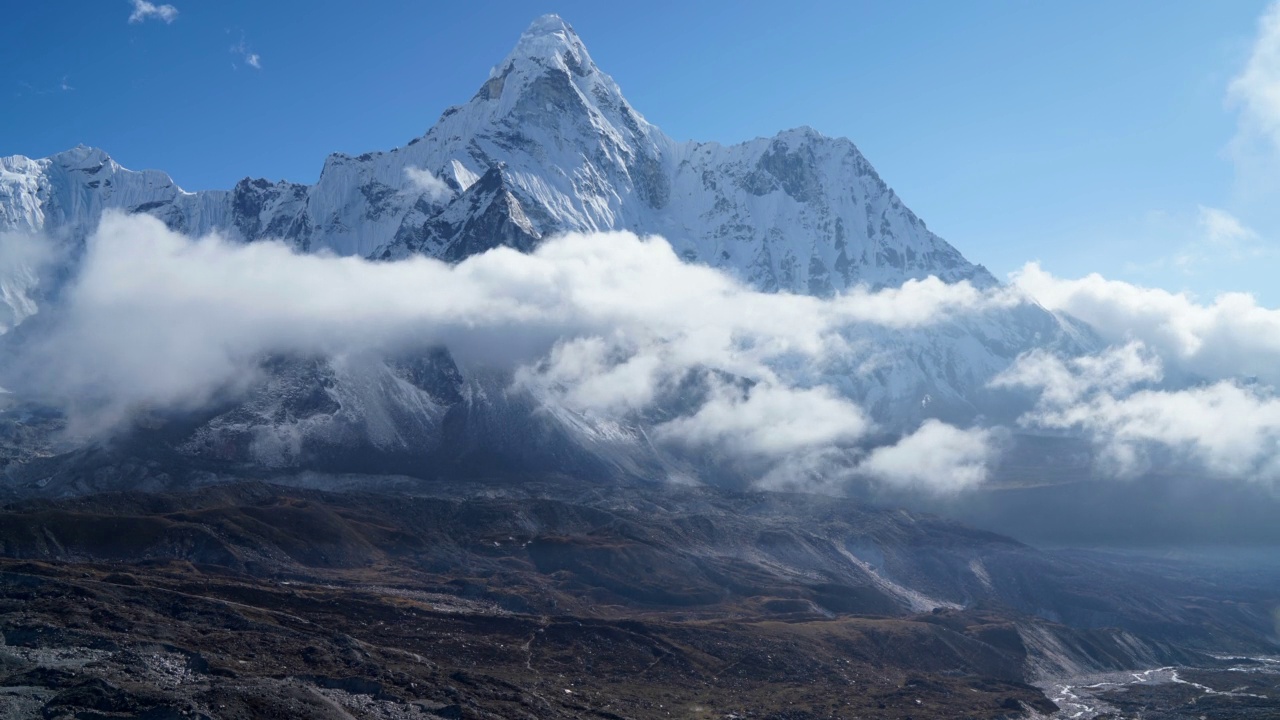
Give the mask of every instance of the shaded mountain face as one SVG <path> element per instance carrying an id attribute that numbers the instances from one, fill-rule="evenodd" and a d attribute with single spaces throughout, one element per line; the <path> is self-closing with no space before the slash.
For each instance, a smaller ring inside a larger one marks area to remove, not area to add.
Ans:
<path id="1" fill-rule="evenodd" d="M 890 287 L 929 276 L 991 288 L 998 281 L 932 232 L 901 202 L 852 143 L 801 128 L 735 145 L 673 141 L 631 107 L 614 81 L 597 67 L 575 31 L 555 15 L 535 20 L 468 103 L 447 109 L 425 135 L 389 152 L 329 156 L 315 185 L 245 179 L 228 191 L 185 192 L 161 171 L 128 171 L 98 149 L 79 147 L 44 159 L 0 158 L 0 230 L 40 234 L 65 248 L 68 262 L 50 283 L 22 264 L 0 265 L 0 325 L 15 326 L 36 314 L 43 294 L 73 272 L 77 250 L 108 208 L 152 215 L 190 236 L 214 232 L 245 242 L 277 238 L 299 250 L 384 260 L 426 255 L 453 263 L 502 245 L 526 252 L 556 233 L 619 230 L 664 236 L 684 260 L 714 266 L 763 291 L 828 296 L 857 286 Z M 242 407 L 219 415 L 179 443 L 192 453 L 237 457 L 257 464 L 313 466 L 322 457 L 397 455 L 410 445 L 421 469 L 445 440 L 471 447 L 509 446 L 510 438 L 461 438 L 457 433 L 536 428 L 532 438 L 560 437 L 554 452 L 538 439 L 529 448 L 573 468 L 583 447 L 595 454 L 585 464 L 597 468 L 673 468 L 644 438 L 643 427 L 614 427 L 555 406 L 548 399 L 503 387 L 509 381 L 463 367 L 443 398 L 408 390 L 384 358 L 360 366 L 348 359 L 322 358 L 323 374 L 291 362 L 266 367 L 269 379 L 253 389 Z M 1095 347 L 1089 330 L 1030 303 L 911 331 L 869 326 L 851 331 L 865 355 L 826 371 L 831 385 L 866 409 L 887 432 L 909 431 L 930 416 L 961 424 L 1015 418 L 1023 400 L 986 389 L 988 381 L 1029 348 L 1047 348 L 1071 354 Z M 301 397 L 314 401 L 301 416 L 286 409 Z"/>

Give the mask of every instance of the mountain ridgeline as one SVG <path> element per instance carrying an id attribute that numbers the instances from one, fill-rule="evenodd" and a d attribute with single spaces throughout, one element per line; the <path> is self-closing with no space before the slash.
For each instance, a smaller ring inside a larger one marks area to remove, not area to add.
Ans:
<path id="1" fill-rule="evenodd" d="M 216 231 L 241 240 L 281 239 L 303 250 L 386 259 L 417 252 L 454 261 L 504 243 L 525 250 L 551 234 L 570 231 L 624 230 L 666 236 L 685 259 L 728 269 L 761 289 L 825 295 L 863 282 L 879 286 L 935 275 L 949 282 L 966 279 L 985 286 L 997 281 L 929 230 L 898 198 L 849 140 L 825 138 L 807 127 L 728 147 L 716 143 L 674 142 L 632 108 L 612 79 L 597 68 L 575 31 L 555 15 L 536 20 L 468 104 L 449 108 L 425 135 L 389 152 L 329 156 L 315 186 L 246 178 L 229 191 L 185 192 L 163 173 L 126 171 L 100 150 L 81 147 L 44 159 L 6 158 L 0 194 L 0 226 L 7 230 L 60 231 L 83 237 L 107 207 L 149 213 L 186 234 Z"/>

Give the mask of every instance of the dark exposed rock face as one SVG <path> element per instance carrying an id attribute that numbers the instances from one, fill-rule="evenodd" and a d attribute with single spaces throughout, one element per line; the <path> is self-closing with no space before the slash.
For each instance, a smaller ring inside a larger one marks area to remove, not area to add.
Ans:
<path id="1" fill-rule="evenodd" d="M 784 192 L 799 202 L 804 203 L 813 202 L 819 198 L 821 181 L 816 167 L 817 161 L 811 147 L 802 147 L 796 150 L 792 150 L 775 141 L 760 158 L 758 165 L 760 170 L 766 172 L 776 180 Z"/>
<path id="2" fill-rule="evenodd" d="M 455 261 L 501 246 L 528 252 L 540 240 L 540 235 L 525 213 L 520 202 L 505 183 L 501 167 L 495 167 L 488 172 L 455 202 L 464 201 L 467 209 L 458 222 L 450 223 L 452 216 L 441 218 L 430 224 L 430 233 L 444 248 L 443 259 Z"/>

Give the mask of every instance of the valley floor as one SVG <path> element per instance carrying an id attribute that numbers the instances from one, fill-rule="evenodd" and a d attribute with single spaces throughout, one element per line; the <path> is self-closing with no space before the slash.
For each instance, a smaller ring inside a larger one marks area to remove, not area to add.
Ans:
<path id="1" fill-rule="evenodd" d="M 212 717 L 217 718 L 777 718 L 1001 718 L 1054 709 L 1036 688 L 1011 680 L 908 669 L 929 662 L 912 654 L 929 652 L 930 628 L 921 622 L 884 618 L 794 621 L 756 620 L 603 619 L 512 613 L 481 601 L 415 592 L 373 572 L 300 580 L 264 579 L 206 572 L 187 563 L 105 565 L 0 560 L 0 718 Z M 896 663 L 864 659 L 870 646 Z"/>
<path id="2" fill-rule="evenodd" d="M 1280 718 L 1280 691 L 1270 662 L 1213 658 L 1213 647 L 1258 657 L 1272 654 L 1272 584 L 1220 575 L 1206 580 L 1182 565 L 1043 553 L 1013 540 L 938 519 L 834 498 L 660 486 L 622 487 L 530 482 L 518 485 L 423 483 L 382 492 L 317 490 L 251 481 L 160 493 L 115 493 L 13 501 L 0 507 L 0 717 L 83 720 L 209 718 L 428 718 L 949 719 L 1136 717 Z"/>
<path id="3" fill-rule="evenodd" d="M 1280 661 L 1275 658 L 1234 658 L 1221 658 L 1224 662 L 1211 668 L 1165 667 L 1133 672 L 1109 673 L 1044 683 L 1040 685 L 1061 709 L 1052 717 L 1084 720 L 1118 718 L 1142 718 L 1146 720 L 1197 720 L 1201 718 L 1266 719 L 1280 717 Z"/>

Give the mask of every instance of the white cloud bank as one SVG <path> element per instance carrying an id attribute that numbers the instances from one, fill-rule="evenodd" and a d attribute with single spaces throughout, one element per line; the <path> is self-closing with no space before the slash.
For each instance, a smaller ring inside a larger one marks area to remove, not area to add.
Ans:
<path id="1" fill-rule="evenodd" d="M 1061 280 L 1032 263 L 1015 275 L 1014 282 L 1050 309 L 1067 312 L 1091 324 L 1112 347 L 1097 356 L 1066 359 L 1042 351 L 1026 354 L 992 383 L 998 387 L 1027 388 L 1040 392 L 1039 406 L 1021 420 L 1028 426 L 1087 432 L 1102 450 L 1100 467 L 1121 476 L 1145 472 L 1154 462 L 1175 463 L 1217 476 L 1280 481 L 1280 402 L 1272 390 L 1280 380 L 1280 310 L 1261 307 L 1253 296 L 1231 292 L 1204 304 L 1186 295 L 1140 287 L 1094 275 L 1076 280 Z"/>
<path id="2" fill-rule="evenodd" d="M 1041 389 L 1041 403 L 1021 420 L 1027 425 L 1063 430 L 1083 430 L 1101 447 L 1099 468 L 1121 476 L 1132 476 L 1149 469 L 1155 460 L 1224 477 L 1274 481 L 1280 478 L 1280 403 L 1271 390 L 1224 380 L 1184 389 L 1160 389 L 1149 386 L 1162 378 L 1160 360 L 1138 342 L 1110 350 L 1097 357 L 1065 361 L 1043 353 L 1028 354 L 994 382 L 999 386 Z"/>
<path id="3" fill-rule="evenodd" d="M 882 293 L 860 289 L 830 299 L 756 292 L 711 268 L 683 263 L 664 240 L 617 233 L 560 236 L 528 255 L 503 247 L 451 265 L 421 256 L 391 263 L 301 254 L 273 241 L 239 245 L 213 236 L 193 240 L 170 231 L 155 218 L 109 212 L 89 240 L 79 274 L 66 290 L 57 320 L 28 360 L 41 385 L 72 398 L 81 429 L 117 426 L 142 409 L 194 409 L 253 380 L 262 358 L 275 354 L 350 355 L 388 353 L 444 343 L 464 367 L 494 366 L 513 371 L 517 382 L 577 411 L 627 419 L 638 416 L 696 372 L 710 373 L 705 398 L 652 428 L 657 441 L 760 461 L 765 469 L 837 453 L 849 464 L 859 462 L 873 425 L 861 407 L 804 370 L 854 351 L 844 332 L 856 324 L 907 329 L 1022 302 L 1013 290 L 986 291 L 924 279 Z M 869 456 L 861 473 L 928 488 L 935 474 L 942 490 L 971 485 L 984 478 L 988 436 L 931 423 L 912 436 L 908 445 Z"/>
<path id="4" fill-rule="evenodd" d="M 1058 279 L 1032 262 L 1012 277 L 1013 283 L 1050 310 L 1063 311 L 1090 324 L 1110 345 L 1140 341 L 1163 360 L 1165 371 L 1200 379 L 1258 378 L 1272 385 L 1280 384 L 1280 310 L 1262 307 L 1252 295 L 1241 293 L 1222 294 L 1209 303 L 1201 303 L 1186 294 L 1146 288 L 1092 274 L 1077 280 Z"/>
<path id="5" fill-rule="evenodd" d="M 857 471 L 878 479 L 891 486 L 916 490 L 926 488 L 934 492 L 955 493 L 975 487 L 987 479 L 989 466 L 996 460 L 1002 443 L 999 431 L 981 428 L 962 429 L 931 419 L 925 421 L 917 431 L 893 445 L 875 449 L 857 466 Z"/>
<path id="6" fill-rule="evenodd" d="M 674 419 L 659 426 L 659 436 L 669 441 L 695 447 L 722 448 L 739 455 L 783 456 L 797 452 L 855 443 L 870 429 L 871 423 L 860 408 L 825 387 L 801 389 L 759 384 L 747 391 L 738 391 L 725 387 L 718 388 L 710 400 L 690 416 Z"/>
<path id="7" fill-rule="evenodd" d="M 816 367 L 858 368 L 868 327 L 911 333 L 937 323 L 1018 305 L 1029 295 L 1051 310 L 1069 313 L 1091 324 L 1111 348 L 1096 356 L 1064 358 L 1043 350 L 1027 353 L 992 384 L 1035 391 L 1040 403 L 1020 421 L 1026 426 L 1081 431 L 1097 440 L 1105 466 L 1121 475 L 1142 471 L 1156 449 L 1225 476 L 1280 478 L 1280 405 L 1268 388 L 1280 381 L 1280 311 L 1260 307 L 1250 295 L 1224 295 L 1210 302 L 1094 276 L 1059 280 L 1032 263 L 1015 276 L 1010 288 L 986 290 L 929 279 L 878 292 L 861 288 L 830 298 L 756 292 L 714 269 L 681 262 L 664 240 L 621 233 L 569 235 L 551 239 L 527 255 L 503 247 L 452 265 L 421 256 L 391 263 L 301 254 L 272 241 L 238 245 L 215 236 L 193 239 L 171 232 L 155 218 L 108 213 L 88 243 L 80 272 L 67 288 L 51 330 L 31 348 L 26 367 L 43 386 L 65 394 L 83 428 L 117 427 L 144 409 L 194 409 L 252 382 L 263 358 L 278 353 L 343 357 L 397 353 L 443 343 L 465 368 L 495 367 L 511 372 L 515 383 L 573 411 L 647 425 L 654 441 L 754 468 L 763 484 L 782 487 L 808 477 L 811 486 L 864 475 L 901 488 L 953 493 L 983 483 L 1003 444 L 1002 428 L 959 428 L 932 420 L 888 445 L 868 450 L 870 439 L 884 437 L 863 407 Z M 28 244 L 5 243 L 0 268 L 27 261 Z M 687 402 L 674 415 L 646 416 L 675 397 Z"/>

